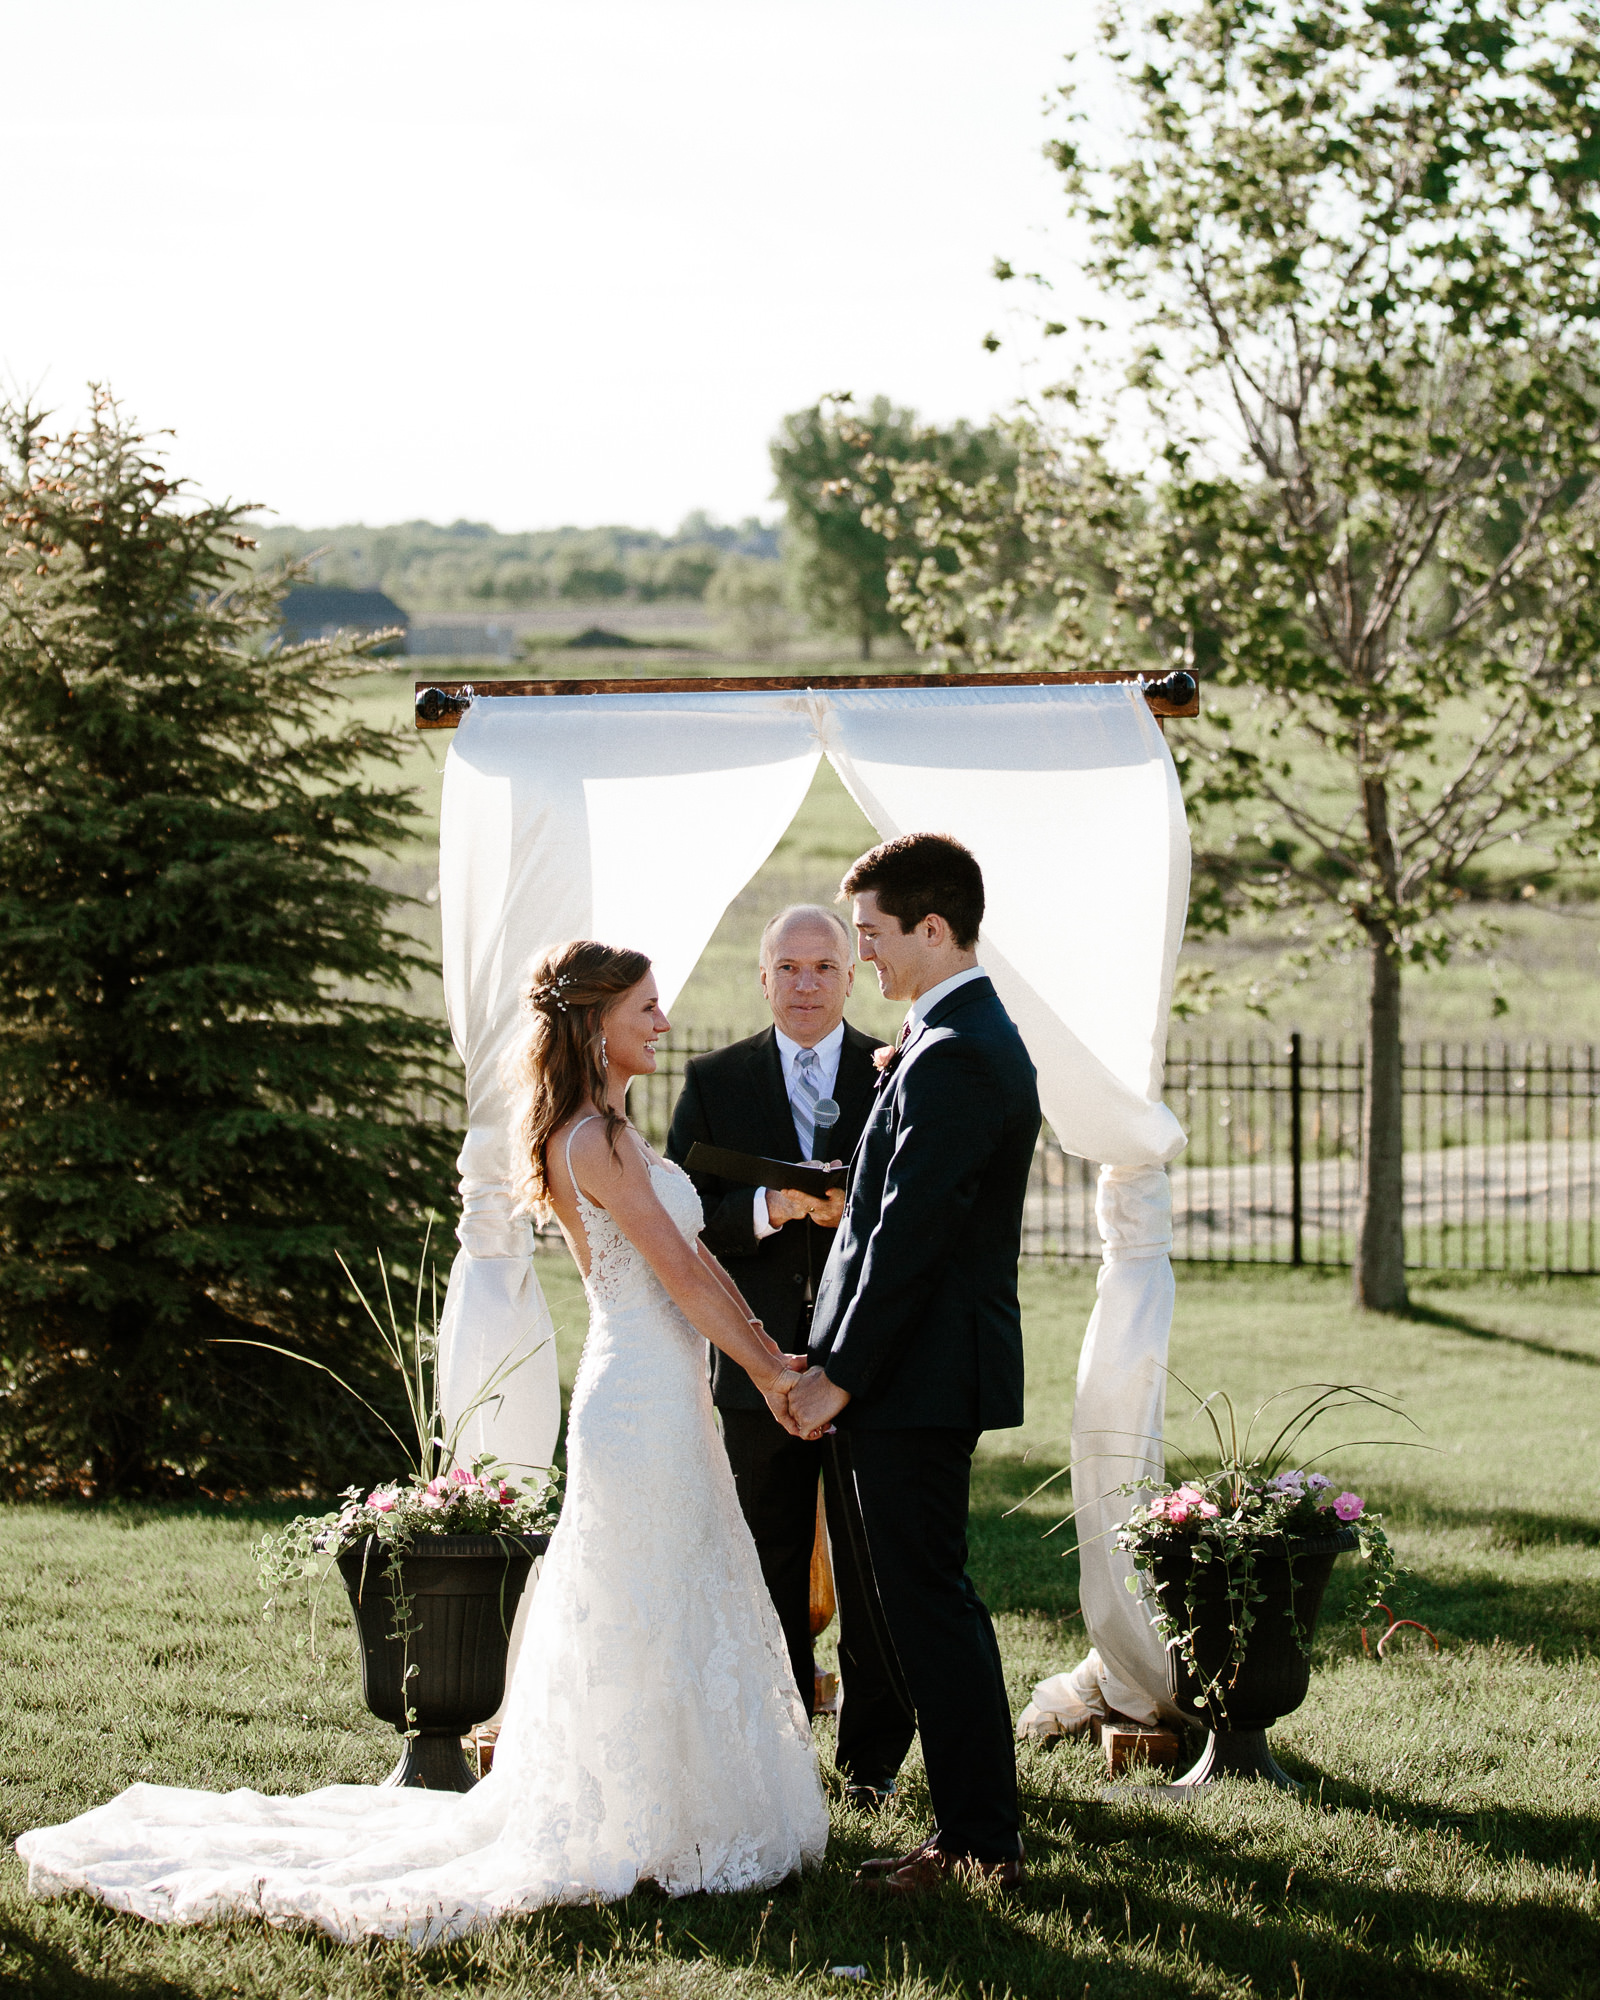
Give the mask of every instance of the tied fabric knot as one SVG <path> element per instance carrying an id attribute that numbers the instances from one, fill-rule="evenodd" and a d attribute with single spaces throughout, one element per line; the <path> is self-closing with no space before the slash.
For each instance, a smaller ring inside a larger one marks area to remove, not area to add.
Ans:
<path id="1" fill-rule="evenodd" d="M 1106 1165 L 1101 1167 L 1096 1200 L 1096 1216 L 1102 1238 L 1102 1263 L 1106 1265 L 1157 1261 L 1169 1257 L 1172 1245 L 1171 1184 L 1165 1168 L 1152 1166 L 1124 1167 Z"/>

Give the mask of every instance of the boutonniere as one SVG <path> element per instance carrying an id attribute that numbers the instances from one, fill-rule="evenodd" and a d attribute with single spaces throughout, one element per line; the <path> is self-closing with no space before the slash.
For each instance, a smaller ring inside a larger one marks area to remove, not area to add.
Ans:
<path id="1" fill-rule="evenodd" d="M 880 1088 L 891 1074 L 901 1052 L 901 1045 L 882 1044 L 873 1050 L 871 1059 L 878 1073 L 874 1088 Z"/>

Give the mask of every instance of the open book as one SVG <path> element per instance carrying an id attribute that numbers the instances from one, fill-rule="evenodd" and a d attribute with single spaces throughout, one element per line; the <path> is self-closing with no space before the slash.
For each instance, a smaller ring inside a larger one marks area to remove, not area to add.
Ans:
<path id="1" fill-rule="evenodd" d="M 733 1184 L 792 1190 L 823 1198 L 833 1189 L 847 1186 L 849 1167 L 821 1168 L 773 1159 L 696 1141 L 688 1152 L 686 1166 L 690 1172 L 714 1175 Z"/>

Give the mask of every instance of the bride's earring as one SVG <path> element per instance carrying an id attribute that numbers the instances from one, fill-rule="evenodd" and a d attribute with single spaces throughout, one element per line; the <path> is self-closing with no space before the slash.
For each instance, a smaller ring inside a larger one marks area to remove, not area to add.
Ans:
<path id="1" fill-rule="evenodd" d="M 602 1031 L 600 1055 L 603 1069 L 609 1069 L 607 1038 Z"/>

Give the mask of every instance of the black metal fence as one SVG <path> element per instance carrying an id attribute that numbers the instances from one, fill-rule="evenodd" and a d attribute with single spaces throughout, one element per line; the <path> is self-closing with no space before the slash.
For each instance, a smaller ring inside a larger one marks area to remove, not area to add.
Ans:
<path id="1" fill-rule="evenodd" d="M 1408 1265 L 1420 1269 L 1594 1273 L 1599 1270 L 1600 1054 L 1593 1046 L 1432 1043 L 1406 1045 L 1401 1072 L 1405 1135 L 1404 1215 Z M 1166 1095 L 1190 1135 L 1190 1146 L 1173 1168 L 1175 1254 L 1191 1259 L 1343 1265 L 1351 1259 L 1360 1190 L 1359 1144 L 1365 1089 L 1365 1051 L 1359 1046 L 1292 1036 L 1281 1042 L 1174 1044 L 1169 1051 Z"/>
<path id="2" fill-rule="evenodd" d="M 1404 1049 L 1406 1261 L 1415 1269 L 1600 1273 L 1600 1051 L 1591 1046 L 1420 1044 Z M 1350 1262 L 1357 1217 L 1365 1062 L 1361 1046 L 1294 1035 L 1279 1040 L 1175 1041 L 1168 1047 L 1167 1098 L 1189 1135 L 1189 1147 L 1171 1167 L 1175 1257 L 1192 1261 L 1337 1266 Z M 1100 1244 L 1094 1213 L 1097 1167 L 1063 1152 L 1047 1126 L 1036 1154 L 1025 1223 L 1024 1254 L 1047 1259 L 1099 1260 Z M 633 1086 L 631 1113 L 654 1144 L 663 1144 L 688 1055 L 724 1044 L 726 1035 L 677 1033 L 661 1048 L 659 1071 Z"/>

